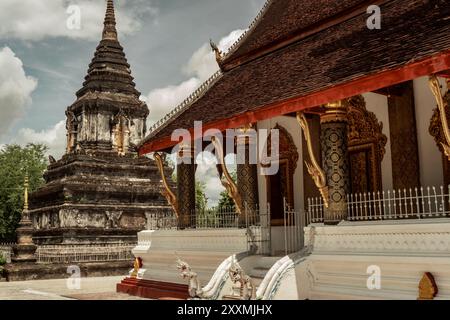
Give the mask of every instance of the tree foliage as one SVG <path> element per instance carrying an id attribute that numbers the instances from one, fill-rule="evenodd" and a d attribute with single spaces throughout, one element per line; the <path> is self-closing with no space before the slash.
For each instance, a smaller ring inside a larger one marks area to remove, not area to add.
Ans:
<path id="1" fill-rule="evenodd" d="M 218 201 L 218 207 L 219 211 L 235 211 L 236 209 L 235 204 L 232 198 L 231 198 L 226 190 L 225 190 L 220 193 L 219 203 Z M 237 173 L 238 172 L 234 171 L 230 173 L 235 183 L 237 183 Z"/>
<path id="2" fill-rule="evenodd" d="M 15 231 L 20 220 L 23 204 L 23 190 L 24 178 L 28 173 L 30 185 L 29 191 L 32 192 L 41 186 L 44 182 L 43 177 L 43 173 L 47 165 L 45 154 L 47 150 L 46 146 L 39 144 L 29 144 L 24 147 L 17 145 L 8 145 L 0 150 L 0 239 L 11 240 L 15 239 Z"/>

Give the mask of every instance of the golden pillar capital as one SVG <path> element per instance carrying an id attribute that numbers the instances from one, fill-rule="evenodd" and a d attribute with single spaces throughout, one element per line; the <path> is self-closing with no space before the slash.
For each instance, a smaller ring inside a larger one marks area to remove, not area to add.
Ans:
<path id="1" fill-rule="evenodd" d="M 321 123 L 336 122 L 347 122 L 348 120 L 348 115 L 347 117 L 349 103 L 348 99 L 343 99 L 345 100 L 341 100 L 329 103 L 323 106 L 325 108 L 325 112 L 321 115 L 320 120 Z"/>
<path id="2" fill-rule="evenodd" d="M 236 130 L 236 144 L 239 145 L 243 145 L 256 144 L 256 139 L 255 130 L 254 132 L 255 128 L 254 124 L 251 124 L 251 123 L 237 129 Z"/>
<path id="3" fill-rule="evenodd" d="M 179 144 L 177 153 L 177 157 L 180 159 L 193 159 L 195 156 L 196 148 L 195 150 L 195 145 L 193 142 L 189 143 L 187 143 L 183 142 Z"/>

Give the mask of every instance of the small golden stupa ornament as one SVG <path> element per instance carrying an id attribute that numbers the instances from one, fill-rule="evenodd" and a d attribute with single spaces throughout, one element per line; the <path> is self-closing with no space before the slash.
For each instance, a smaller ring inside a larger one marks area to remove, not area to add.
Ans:
<path id="1" fill-rule="evenodd" d="M 434 277 L 430 272 L 426 272 L 423 276 L 419 284 L 419 295 L 418 300 L 433 300 L 436 296 L 438 293 L 438 288 L 435 281 Z"/>

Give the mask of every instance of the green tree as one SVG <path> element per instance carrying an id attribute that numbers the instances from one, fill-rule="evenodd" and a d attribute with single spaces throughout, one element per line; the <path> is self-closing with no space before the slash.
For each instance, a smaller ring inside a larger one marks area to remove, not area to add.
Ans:
<path id="1" fill-rule="evenodd" d="M 220 193 L 220 195 L 218 205 L 218 210 L 221 211 L 235 211 L 236 209 L 234 201 L 233 201 L 226 190 L 225 190 Z M 235 183 L 237 183 L 237 173 L 238 172 L 234 171 L 230 173 Z"/>
<path id="2" fill-rule="evenodd" d="M 200 181 L 196 181 L 196 209 L 200 211 L 200 212 L 204 211 L 207 207 L 207 201 L 206 192 L 205 194 L 206 187 L 205 183 Z"/>
<path id="3" fill-rule="evenodd" d="M 0 239 L 11 240 L 15 239 L 15 231 L 20 220 L 23 204 L 23 187 L 25 175 L 28 174 L 30 185 L 30 192 L 32 192 L 41 186 L 44 182 L 43 177 L 43 173 L 47 166 L 47 161 L 45 155 L 47 147 L 40 144 L 29 144 L 24 147 L 17 145 L 6 145 L 0 152 Z"/>

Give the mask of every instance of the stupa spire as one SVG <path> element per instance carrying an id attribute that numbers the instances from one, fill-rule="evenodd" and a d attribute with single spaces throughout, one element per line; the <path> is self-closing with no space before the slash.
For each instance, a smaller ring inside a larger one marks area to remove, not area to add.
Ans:
<path id="1" fill-rule="evenodd" d="M 113 0 L 107 0 L 107 6 L 104 23 L 103 38 L 103 40 L 111 40 L 116 41 L 118 40 L 115 15 L 114 2 Z"/>

